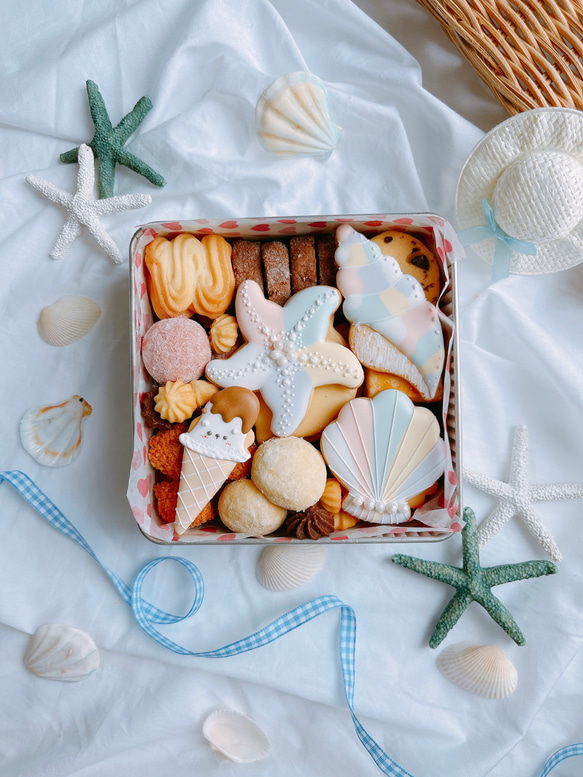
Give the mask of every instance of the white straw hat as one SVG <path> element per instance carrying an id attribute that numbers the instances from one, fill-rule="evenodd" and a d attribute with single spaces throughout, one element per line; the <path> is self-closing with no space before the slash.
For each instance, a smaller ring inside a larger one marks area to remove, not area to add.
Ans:
<path id="1" fill-rule="evenodd" d="M 523 274 L 539 274 L 565 269 L 583 262 L 583 111 L 565 108 L 540 108 L 521 113 L 496 126 L 475 147 L 464 164 L 457 186 L 456 207 L 461 239 L 465 246 L 470 244 L 481 257 L 494 265 L 492 277 L 496 280 L 507 276 L 508 272 Z"/>

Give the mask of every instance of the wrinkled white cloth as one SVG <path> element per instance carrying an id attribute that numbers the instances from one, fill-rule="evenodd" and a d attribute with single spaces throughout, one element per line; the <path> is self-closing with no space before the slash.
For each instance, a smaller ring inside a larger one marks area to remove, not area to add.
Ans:
<path id="1" fill-rule="evenodd" d="M 444 644 L 463 640 L 498 644 L 518 667 L 519 689 L 507 700 L 490 703 L 461 691 L 441 676 L 426 641 L 452 590 L 390 564 L 395 545 L 331 546 L 325 568 L 305 587 L 280 595 L 262 589 L 254 577 L 260 547 L 165 548 L 147 542 L 138 530 L 125 498 L 131 455 L 128 268 L 110 266 L 85 234 L 78 237 L 63 261 L 48 256 L 64 215 L 24 183 L 26 174 L 42 177 L 72 192 L 77 167 L 59 163 L 58 154 L 93 137 L 84 81 L 96 81 L 115 125 L 145 93 L 155 105 L 126 147 L 161 173 L 169 183 L 160 191 L 123 167 L 117 169 L 115 194 L 150 193 L 153 203 L 139 212 L 105 216 L 102 223 L 124 254 L 138 222 L 207 217 L 433 211 L 451 219 L 457 175 L 481 131 L 422 88 L 419 65 L 405 49 L 348 0 L 211 0 L 201 1 L 107 0 L 89 5 L 29 0 L 6 11 L 0 60 L 1 342 L 4 404 L 0 423 L 1 469 L 23 469 L 53 499 L 88 540 L 103 563 L 129 583 L 144 563 L 162 555 L 181 555 L 197 563 L 206 581 L 206 600 L 196 617 L 164 630 L 170 638 L 193 650 L 213 649 L 251 633 L 291 607 L 328 592 L 353 605 L 358 619 L 355 710 L 372 736 L 414 777 L 506 777 L 510 774 L 536 775 L 552 751 L 581 737 L 582 551 L 581 502 L 549 503 L 537 508 L 564 555 L 558 576 L 510 584 L 497 592 L 516 618 L 528 642 L 518 649 L 479 607 L 472 605 Z M 145 636 L 103 571 L 89 556 L 44 521 L 6 484 L 0 486 L 0 700 L 0 772 L 3 777 L 86 777 L 239 774 L 375 775 L 378 770 L 356 737 L 344 700 L 338 657 L 338 613 L 329 613 L 261 650 L 222 660 L 178 657 Z M 531 482 L 581 482 L 583 285 L 580 267 L 545 278 L 512 277 L 489 288 L 489 267 L 471 255 L 460 268 L 462 435 L 465 465 L 499 479 L 507 478 L 509 430 L 519 423 L 529 426 Z M 332 112 L 345 136 L 325 165 L 312 160 L 277 161 L 255 140 L 254 107 L 263 89 L 280 74 L 309 69 L 327 84 Z M 36 464 L 20 446 L 18 422 L 28 408 L 65 399 L 79 393 L 93 405 L 80 458 L 66 468 L 51 470 Z M 21 659 L 29 636 L 41 623 L 65 622 L 90 633 L 101 650 L 102 667 L 84 683 L 67 685 L 40 680 L 26 672 Z M 259 722 L 274 743 L 270 759 L 247 768 L 223 760 L 202 740 L 201 725 L 208 712 L 221 707 L 236 708 Z M 46 345 L 35 330 L 39 311 L 64 294 L 83 294 L 101 304 L 103 316 L 88 337 L 62 350 Z M 518 521 L 511 521 L 481 552 L 486 565 L 545 557 Z M 166 610 L 185 612 L 193 595 L 185 572 L 166 566 L 149 577 L 144 595 Z M 442 543 L 398 546 L 400 552 L 460 564 L 459 536 Z M 450 49 L 434 56 L 433 83 L 463 68 Z M 467 488 L 464 497 L 481 518 L 493 508 L 492 498 Z M 396 1 L 390 3 L 396 25 L 425 11 Z M 476 124 L 496 113 L 482 93 L 476 102 Z M 440 47 L 442 32 L 434 25 L 430 31 Z"/>

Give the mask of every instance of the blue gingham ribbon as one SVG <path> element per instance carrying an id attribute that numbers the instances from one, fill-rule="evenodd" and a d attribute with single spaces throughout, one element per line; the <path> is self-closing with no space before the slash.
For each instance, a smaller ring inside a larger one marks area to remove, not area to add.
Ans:
<path id="1" fill-rule="evenodd" d="M 340 658 L 346 698 L 357 735 L 381 771 L 389 777 L 413 777 L 389 756 L 368 733 L 357 718 L 354 711 L 356 618 L 353 608 L 334 596 L 328 595 L 318 597 L 287 612 L 251 635 L 218 649 L 204 652 L 193 652 L 167 638 L 153 625 L 177 623 L 195 614 L 201 606 L 204 596 L 204 583 L 201 573 L 193 563 L 182 557 L 162 557 L 149 562 L 139 571 L 132 589 L 115 574 L 103 566 L 86 540 L 49 498 L 36 485 L 25 473 L 16 470 L 0 472 L 0 482 L 5 481 L 11 484 L 32 507 L 53 526 L 81 546 L 105 571 L 126 603 L 131 606 L 138 624 L 147 634 L 169 650 L 183 655 L 218 658 L 236 655 L 264 646 L 326 612 L 339 607 L 341 612 L 340 627 Z M 180 564 L 190 573 L 195 585 L 195 598 L 192 606 L 185 616 L 173 615 L 157 608 L 142 597 L 142 589 L 146 577 L 154 567 L 165 561 L 172 561 Z"/>
<path id="2" fill-rule="evenodd" d="M 546 762 L 541 773 L 540 777 L 546 777 L 561 761 L 574 756 L 583 755 L 583 743 L 578 743 L 576 744 L 569 745 L 555 752 Z"/>
<path id="3" fill-rule="evenodd" d="M 463 245 L 467 246 L 494 237 L 496 241 L 491 280 L 494 282 L 508 277 L 510 270 L 513 251 L 532 256 L 537 255 L 537 247 L 534 243 L 513 238 L 504 231 L 496 222 L 493 209 L 487 199 L 482 199 L 482 207 L 485 221 L 484 225 L 464 229 L 457 234 Z"/>

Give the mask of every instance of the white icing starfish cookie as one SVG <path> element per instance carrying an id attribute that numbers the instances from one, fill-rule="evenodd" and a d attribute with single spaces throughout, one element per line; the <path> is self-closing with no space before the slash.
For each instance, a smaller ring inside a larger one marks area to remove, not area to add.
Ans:
<path id="1" fill-rule="evenodd" d="M 111 213 L 135 209 L 151 203 L 151 195 L 122 195 L 99 200 L 94 198 L 94 183 L 95 175 L 93 150 L 84 143 L 79 149 L 79 165 L 76 192 L 72 195 L 60 189 L 51 183 L 33 176 L 27 176 L 26 181 L 51 201 L 67 209 L 67 220 L 50 253 L 51 258 L 57 259 L 63 256 L 80 234 L 82 227 L 86 227 L 109 258 L 116 264 L 122 263 L 122 256 L 117 246 L 102 226 L 99 217 Z"/>
<path id="2" fill-rule="evenodd" d="M 554 561 L 560 561 L 562 557 L 556 542 L 533 508 L 533 503 L 566 499 L 583 498 L 583 484 L 559 484 L 529 485 L 528 480 L 528 432 L 526 426 L 517 426 L 514 432 L 509 481 L 503 482 L 467 469 L 463 471 L 464 480 L 485 493 L 495 496 L 498 500 L 498 505 L 490 515 L 480 524 L 478 532 L 481 548 L 514 516 L 520 518 L 528 530 Z"/>

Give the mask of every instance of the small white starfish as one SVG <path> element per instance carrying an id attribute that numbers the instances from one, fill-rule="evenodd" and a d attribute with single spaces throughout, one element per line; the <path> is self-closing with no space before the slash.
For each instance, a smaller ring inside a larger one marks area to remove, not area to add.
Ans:
<path id="1" fill-rule="evenodd" d="M 151 202 L 151 195 L 122 195 L 104 199 L 94 199 L 94 182 L 95 176 L 93 151 L 87 144 L 80 145 L 78 158 L 79 164 L 76 191 L 74 196 L 60 189 L 51 183 L 33 176 L 27 176 L 26 181 L 51 201 L 67 209 L 67 220 L 50 253 L 51 258 L 57 259 L 63 256 L 80 234 L 82 227 L 86 227 L 109 258 L 116 264 L 122 263 L 122 256 L 117 246 L 102 226 L 99 217 L 107 214 L 139 208 Z"/>
<path id="2" fill-rule="evenodd" d="M 560 561 L 562 557 L 558 547 L 548 529 L 544 525 L 533 508 L 533 503 L 566 499 L 583 498 L 583 484 L 560 484 L 528 485 L 528 432 L 526 426 L 519 426 L 514 429 L 509 482 L 499 481 L 464 468 L 464 480 L 485 493 L 495 496 L 499 501 L 497 507 L 481 524 L 478 531 L 481 548 L 514 516 L 520 517 L 529 531 L 554 561 Z"/>

